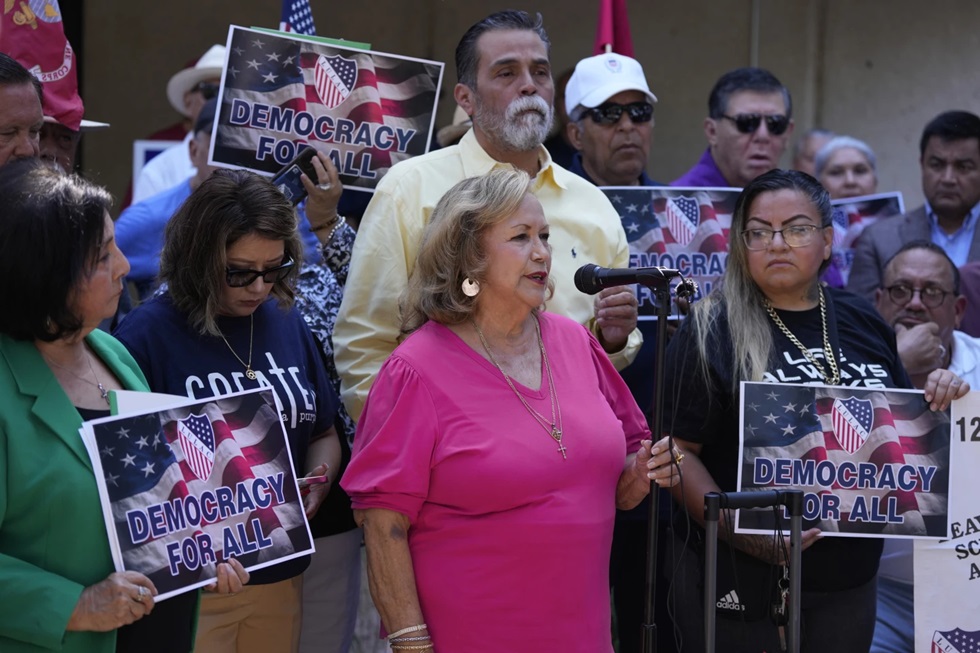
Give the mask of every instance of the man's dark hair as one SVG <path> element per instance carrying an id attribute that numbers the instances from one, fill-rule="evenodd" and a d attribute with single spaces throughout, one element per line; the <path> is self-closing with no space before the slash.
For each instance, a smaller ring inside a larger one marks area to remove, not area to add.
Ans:
<path id="1" fill-rule="evenodd" d="M 927 145 L 931 137 L 937 137 L 946 142 L 955 141 L 973 138 L 980 140 L 980 117 L 970 112 L 964 111 L 947 111 L 939 115 L 927 124 L 923 132 L 920 142 L 920 160 L 923 156 Z"/>
<path id="2" fill-rule="evenodd" d="M 83 326 L 82 317 L 75 312 L 73 298 L 75 291 L 96 266 L 104 240 L 106 215 L 112 204 L 110 195 L 106 190 L 74 175 L 66 175 L 48 166 L 38 158 L 19 159 L 0 167 L 0 204 L 5 208 L 0 222 L 0 277 L 5 281 L 0 286 L 0 332 L 19 340 L 39 340 L 49 342 L 78 333 Z"/>
<path id="3" fill-rule="evenodd" d="M 720 119 L 727 112 L 729 100 L 734 93 L 746 91 L 761 93 L 771 93 L 780 92 L 783 96 L 787 117 L 792 117 L 792 105 L 791 96 L 787 88 L 769 71 L 761 68 L 745 67 L 726 72 L 716 83 L 709 94 L 708 104 L 709 118 Z"/>
<path id="4" fill-rule="evenodd" d="M 43 87 L 40 81 L 29 72 L 26 68 L 13 58 L 5 53 L 0 52 L 0 86 L 27 84 L 32 84 L 38 97 L 39 102 L 43 102 Z"/>
<path id="5" fill-rule="evenodd" d="M 882 269 L 883 271 L 881 285 L 884 281 L 884 273 L 898 256 L 910 250 L 926 250 L 934 253 L 943 258 L 952 272 L 953 280 L 953 290 L 954 295 L 959 295 L 960 291 L 960 273 L 958 268 L 943 248 L 933 242 L 919 239 L 907 242 L 890 258 L 886 262 Z"/>
<path id="6" fill-rule="evenodd" d="M 514 10 L 506 10 L 491 14 L 469 28 L 458 43 L 455 54 L 458 82 L 467 86 L 471 89 L 476 89 L 479 58 L 477 50 L 477 42 L 480 36 L 486 32 L 500 30 L 526 30 L 531 31 L 538 35 L 545 45 L 546 49 L 550 54 L 550 41 L 543 27 L 543 21 L 540 13 L 535 14 L 534 19 L 527 12 Z"/>

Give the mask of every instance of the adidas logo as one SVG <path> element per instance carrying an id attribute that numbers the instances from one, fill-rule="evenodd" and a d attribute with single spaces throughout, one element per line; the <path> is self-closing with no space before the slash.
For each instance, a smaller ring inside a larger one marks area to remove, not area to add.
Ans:
<path id="1" fill-rule="evenodd" d="M 741 611 L 745 611 L 746 607 L 740 603 L 739 599 L 735 590 L 729 592 L 721 599 L 716 602 L 716 606 L 721 609 Z"/>

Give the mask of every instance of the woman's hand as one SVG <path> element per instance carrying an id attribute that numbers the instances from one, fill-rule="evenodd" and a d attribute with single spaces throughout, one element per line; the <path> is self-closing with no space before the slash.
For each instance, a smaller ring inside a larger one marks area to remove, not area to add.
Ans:
<path id="1" fill-rule="evenodd" d="M 599 329 L 600 343 L 606 351 L 611 353 L 619 351 L 625 346 L 632 331 L 636 329 L 638 316 L 638 302 L 636 296 L 629 286 L 617 286 L 602 290 L 596 297 L 594 304 L 596 322 Z"/>
<path id="2" fill-rule="evenodd" d="M 216 575 L 215 582 L 205 586 L 205 590 L 220 594 L 235 594 L 242 590 L 243 586 L 248 583 L 250 576 L 248 572 L 236 558 L 229 558 L 227 562 L 219 563 L 216 568 Z"/>
<path id="3" fill-rule="evenodd" d="M 151 580 L 138 572 L 127 571 L 111 574 L 104 580 L 83 590 L 68 622 L 67 631 L 88 631 L 107 632 L 135 622 L 152 611 L 157 590 Z"/>
<path id="4" fill-rule="evenodd" d="M 312 229 L 319 239 L 324 242 L 338 221 L 337 207 L 343 190 L 339 178 L 339 174 L 329 156 L 319 151 L 316 156 L 311 159 L 311 163 L 317 173 L 316 183 L 304 174 L 300 178 L 308 194 L 305 208 L 307 217 Z"/>
<path id="5" fill-rule="evenodd" d="M 637 474 L 647 482 L 651 480 L 655 481 L 659 487 L 668 488 L 680 483 L 680 469 L 684 456 L 676 447 L 671 449 L 668 438 L 664 437 L 655 444 L 650 440 L 641 441 L 641 446 L 634 461 L 634 467 Z"/>
<path id="6" fill-rule="evenodd" d="M 303 498 L 304 508 L 307 519 L 312 519 L 327 495 L 331 486 L 331 480 L 329 477 L 329 465 L 324 462 L 319 465 L 308 472 L 307 476 L 319 476 L 323 475 L 328 476 L 327 482 L 309 486 L 308 491 Z"/>
<path id="7" fill-rule="evenodd" d="M 935 369 L 928 376 L 923 388 L 925 400 L 930 404 L 930 409 L 934 411 L 939 410 L 944 410 L 948 407 L 952 400 L 961 398 L 970 391 L 970 384 L 949 370 L 945 369 Z"/>

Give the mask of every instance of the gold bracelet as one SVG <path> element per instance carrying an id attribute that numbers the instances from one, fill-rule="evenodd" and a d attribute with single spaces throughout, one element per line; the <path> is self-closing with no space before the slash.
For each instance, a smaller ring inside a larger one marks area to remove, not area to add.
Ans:
<path id="1" fill-rule="evenodd" d="M 427 629 L 427 625 L 423 623 L 406 627 L 388 635 L 386 639 L 390 641 L 400 636 L 421 631 Z"/>
<path id="2" fill-rule="evenodd" d="M 433 645 L 430 643 L 425 645 L 401 645 L 393 644 L 389 647 L 394 650 L 427 650 L 433 648 Z"/>

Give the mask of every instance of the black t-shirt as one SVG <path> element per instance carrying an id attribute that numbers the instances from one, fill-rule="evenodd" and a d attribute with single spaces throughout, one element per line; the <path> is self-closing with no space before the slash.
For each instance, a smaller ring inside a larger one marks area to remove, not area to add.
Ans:
<path id="1" fill-rule="evenodd" d="M 709 380 L 702 376 L 693 320 L 686 320 L 669 344 L 666 359 L 665 429 L 679 438 L 702 444 L 700 460 L 723 491 L 736 491 L 739 459 L 739 406 L 731 391 L 734 365 L 732 345 L 726 316 L 722 310 L 710 339 Z M 912 388 L 911 384 L 898 356 L 894 333 L 866 300 L 843 290 L 824 288 L 831 348 L 835 352 L 841 376 L 840 385 L 867 388 Z M 864 584 L 876 574 L 882 546 L 881 539 L 825 537 L 803 552 L 803 585 L 806 590 L 827 591 L 847 589 Z M 784 383 L 825 384 L 824 379 L 799 349 L 771 322 L 774 346 L 764 381 Z M 786 326 L 830 374 L 830 367 L 824 356 L 820 308 L 803 311 L 776 311 Z"/>

